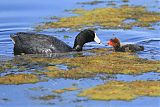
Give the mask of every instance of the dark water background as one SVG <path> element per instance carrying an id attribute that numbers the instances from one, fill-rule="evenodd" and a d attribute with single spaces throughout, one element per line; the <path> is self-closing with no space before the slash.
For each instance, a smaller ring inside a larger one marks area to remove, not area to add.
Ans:
<path id="1" fill-rule="evenodd" d="M 110 0 L 106 1 L 105 3 L 94 5 L 81 5 L 76 3 L 78 2 L 91 1 L 89 0 L 0 0 L 0 60 L 3 60 L 14 57 L 13 52 L 13 46 L 12 42 L 10 38 L 10 34 L 22 31 L 27 32 L 35 32 L 34 28 L 38 23 L 49 21 L 49 17 L 54 16 L 62 17 L 66 16 L 70 16 L 75 15 L 68 12 L 65 12 L 65 10 L 71 10 L 69 9 L 79 8 L 92 9 L 98 7 L 118 7 L 122 5 L 127 4 L 131 6 L 145 6 L 149 11 L 153 11 L 160 12 L 160 0 L 129 0 L 129 2 L 125 3 L 120 0 L 113 0 L 117 5 L 109 5 Z M 0 85 L 0 107 L 62 107 L 98 107 L 96 106 L 107 107 L 159 107 L 160 105 L 160 97 L 140 97 L 134 100 L 129 102 L 123 101 L 100 101 L 88 100 L 85 98 L 79 98 L 75 95 L 79 93 L 79 91 L 69 92 L 62 94 L 59 98 L 49 101 L 32 100 L 32 97 L 49 94 L 51 94 L 51 90 L 69 87 L 74 83 L 77 83 L 79 88 L 83 89 L 95 86 L 98 84 L 102 84 L 105 82 L 97 77 L 92 79 L 73 80 L 67 79 L 60 79 L 50 80 L 47 82 L 42 82 L 34 84 L 14 85 Z M 155 29 L 153 30 L 146 28 L 141 28 L 135 27 L 130 30 L 117 29 L 117 30 L 107 29 L 100 29 L 96 30 L 97 35 L 98 35 L 104 44 L 105 44 L 107 40 L 113 37 L 113 34 L 121 39 L 122 43 L 137 43 L 145 46 L 145 52 L 140 52 L 137 54 L 141 57 L 154 60 L 160 60 L 160 23 L 154 23 L 151 27 Z M 63 32 L 56 32 L 63 29 L 50 29 L 39 32 L 41 33 L 53 35 L 69 44 L 71 46 L 73 46 L 74 37 L 79 33 L 77 32 L 71 32 L 67 29 Z M 125 75 L 116 75 L 116 80 L 128 81 L 141 80 L 160 80 L 160 74 L 152 72 L 137 76 Z M 84 49 L 92 48 L 96 47 L 101 48 L 105 46 L 101 45 L 97 45 L 96 43 L 89 43 L 85 45 Z M 27 88 L 33 88 L 35 87 L 44 87 L 45 91 L 41 90 L 37 91 L 30 90 Z M 66 39 L 65 40 L 64 36 L 67 35 L 71 37 Z M 8 101 L 2 100 L 5 98 L 9 99 Z"/>

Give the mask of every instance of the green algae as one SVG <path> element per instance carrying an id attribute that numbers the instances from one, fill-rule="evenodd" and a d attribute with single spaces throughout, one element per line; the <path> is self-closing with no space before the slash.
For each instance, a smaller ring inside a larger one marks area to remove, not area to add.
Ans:
<path id="1" fill-rule="evenodd" d="M 122 2 L 129 2 L 129 0 L 122 0 Z"/>
<path id="2" fill-rule="evenodd" d="M 27 89 L 34 91 L 44 91 L 48 90 L 41 86 L 37 87 L 35 87 L 29 88 Z"/>
<path id="3" fill-rule="evenodd" d="M 120 28 L 129 29 L 133 27 L 133 26 L 144 27 L 149 27 L 150 25 L 151 24 L 160 21 L 160 13 L 147 11 L 147 9 L 143 7 L 135 7 L 123 6 L 119 8 L 97 8 L 92 10 L 76 9 L 71 12 L 78 14 L 79 14 L 78 16 L 66 17 L 61 18 L 57 21 L 52 22 L 48 22 L 43 25 L 37 26 L 38 29 L 58 28 L 68 28 L 75 29 L 79 28 L 88 27 L 100 26 L 104 28 Z M 124 20 L 128 20 L 126 19 L 133 19 L 137 20 L 136 22 L 132 23 L 123 23 Z"/>
<path id="4" fill-rule="evenodd" d="M 76 87 L 68 87 L 70 88 L 66 88 L 57 90 L 53 90 L 54 93 L 61 94 L 68 91 L 74 91 L 79 89 Z"/>
<path id="5" fill-rule="evenodd" d="M 64 35 L 63 38 L 66 39 L 70 38 L 70 36 L 66 35 Z"/>
<path id="6" fill-rule="evenodd" d="M 57 96 L 53 95 L 44 95 L 46 96 L 41 96 L 37 98 L 33 98 L 35 99 L 44 100 L 44 101 L 56 99 L 54 98 Z"/>
<path id="7" fill-rule="evenodd" d="M 107 83 L 102 85 L 99 85 L 95 87 L 87 89 L 81 92 L 78 96 L 82 96 L 87 97 L 90 99 L 97 100 L 132 100 L 138 97 L 143 96 L 160 96 L 160 81 L 139 81 L 127 82 L 115 81 L 111 81 Z"/>
<path id="8" fill-rule="evenodd" d="M 98 0 L 94 0 L 94 1 L 83 2 L 79 2 L 76 4 L 89 5 L 96 5 L 101 3 L 105 3 L 105 1 Z"/>
<path id="9" fill-rule="evenodd" d="M 111 54 L 110 49 L 95 49 L 93 50 L 88 50 L 94 52 L 95 52 L 98 54 L 94 56 L 82 56 L 84 57 L 79 56 L 74 58 L 57 58 L 53 59 L 49 58 L 32 58 L 31 61 L 38 63 L 42 63 L 40 62 L 47 63 L 51 63 L 55 65 L 61 64 L 65 64 L 70 69 L 66 70 L 61 70 L 56 66 L 50 66 L 43 68 L 48 71 L 43 73 L 49 77 L 56 78 L 70 78 L 75 79 L 92 77 L 97 76 L 95 75 L 103 73 L 110 74 L 140 74 L 153 71 L 154 72 L 160 72 L 160 61 L 146 60 L 147 59 L 138 58 L 134 53 L 112 52 Z"/>
<path id="10" fill-rule="evenodd" d="M 49 94 L 51 95 L 45 95 L 38 97 L 31 97 L 34 99 L 45 100 L 43 101 L 48 100 L 52 100 L 56 98 L 57 97 L 59 97 L 53 94 Z M 74 91 L 79 89 L 75 87 L 71 87 L 67 88 L 56 90 L 51 91 L 57 94 L 61 94 L 68 91 Z M 33 90 L 37 91 L 37 88 L 33 88 Z M 45 91 L 44 89 L 43 91 Z M 39 90 L 39 89 L 38 88 L 38 90 Z"/>
<path id="11" fill-rule="evenodd" d="M 20 57 L 12 60 L 17 64 L 21 63 L 22 65 L 20 66 L 23 66 L 27 64 L 30 64 L 30 66 L 36 65 L 41 66 L 44 68 L 40 70 L 38 70 L 38 74 L 34 71 L 34 73 L 38 75 L 39 73 L 39 76 L 44 75 L 47 77 L 52 78 L 69 78 L 74 79 L 85 78 L 94 77 L 98 74 L 140 74 L 148 72 L 160 72 L 160 61 L 148 60 L 140 58 L 137 57 L 135 53 L 131 53 L 125 52 L 126 53 L 120 52 L 112 52 L 111 49 L 104 48 L 100 49 L 95 49 L 89 50 L 86 52 L 91 52 L 96 54 L 93 56 L 82 56 L 80 55 L 73 58 L 63 58 L 65 57 L 59 58 L 50 58 L 38 57 L 34 57 L 27 55 L 18 56 Z M 63 65 L 67 66 L 67 70 L 59 68 L 58 65 Z"/>
<path id="12" fill-rule="evenodd" d="M 19 84 L 34 83 L 39 82 L 39 80 L 37 76 L 32 74 L 12 74 L 14 75 L 9 75 L 1 77 L 0 78 L 0 84 Z"/>
<path id="13" fill-rule="evenodd" d="M 0 72 L 4 71 L 3 70 L 2 66 L 0 66 Z"/>
<path id="14" fill-rule="evenodd" d="M 18 67 L 13 65 L 13 64 L 6 61 L 6 62 L 1 63 L 0 66 L 0 72 L 3 72 L 7 70 L 8 69 L 13 69 Z"/>

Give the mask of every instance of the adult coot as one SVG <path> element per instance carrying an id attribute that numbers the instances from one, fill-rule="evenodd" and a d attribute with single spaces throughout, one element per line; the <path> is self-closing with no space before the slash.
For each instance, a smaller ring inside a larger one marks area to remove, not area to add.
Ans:
<path id="1" fill-rule="evenodd" d="M 11 35 L 11 38 L 14 43 L 14 54 L 16 55 L 20 55 L 21 53 L 30 54 L 45 54 L 56 53 L 60 53 L 74 51 L 82 51 L 82 48 L 85 43 L 94 41 L 98 43 L 101 43 L 100 39 L 99 39 L 94 31 L 87 29 L 86 29 L 82 31 L 76 36 L 73 48 L 72 48 L 68 45 L 62 41 L 58 39 L 55 37 L 47 35 L 41 34 L 29 33 L 19 32 L 15 34 Z"/>
<path id="2" fill-rule="evenodd" d="M 111 46 L 113 46 L 114 50 L 117 52 L 130 52 L 143 51 L 144 50 L 144 46 L 140 46 L 135 44 L 130 44 L 122 45 L 121 47 L 120 40 L 117 38 L 112 38 L 114 39 L 110 39 L 107 44 Z"/>

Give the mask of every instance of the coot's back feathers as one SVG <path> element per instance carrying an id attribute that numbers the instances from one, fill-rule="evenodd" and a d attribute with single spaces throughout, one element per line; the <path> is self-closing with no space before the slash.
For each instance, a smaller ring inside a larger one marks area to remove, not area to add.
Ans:
<path id="1" fill-rule="evenodd" d="M 19 32 L 12 36 L 11 37 L 15 43 L 14 50 L 14 54 L 25 53 L 34 54 L 38 53 L 39 54 L 56 53 L 61 52 L 68 52 L 72 50 L 72 48 L 62 41 L 58 39 L 55 37 L 42 34 L 38 34 L 30 33 Z"/>

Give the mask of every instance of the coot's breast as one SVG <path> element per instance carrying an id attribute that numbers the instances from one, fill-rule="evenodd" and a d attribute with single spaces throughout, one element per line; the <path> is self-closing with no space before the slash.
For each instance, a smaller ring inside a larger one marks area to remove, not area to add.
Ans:
<path id="1" fill-rule="evenodd" d="M 45 54 L 50 53 L 67 52 L 72 51 L 72 48 L 62 41 L 58 39 L 55 37 L 41 34 L 27 33 L 19 32 L 12 36 L 11 37 L 15 43 L 14 46 L 14 54 L 19 54 L 23 53 L 30 54 Z"/>

